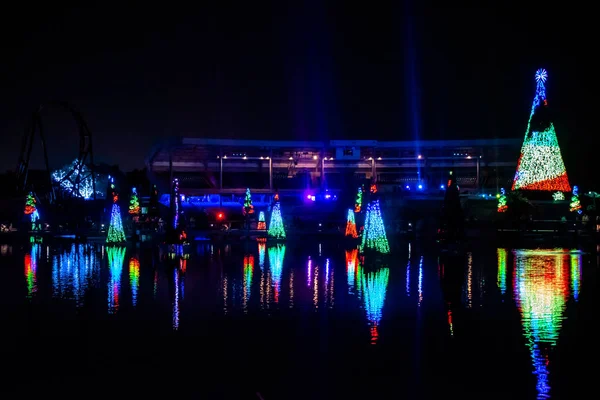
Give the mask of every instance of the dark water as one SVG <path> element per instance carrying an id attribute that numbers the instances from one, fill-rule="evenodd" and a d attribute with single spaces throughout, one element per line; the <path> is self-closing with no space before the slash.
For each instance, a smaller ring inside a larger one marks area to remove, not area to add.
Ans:
<path id="1" fill-rule="evenodd" d="M 256 242 L 245 245 L 198 244 L 182 257 L 152 248 L 108 249 L 101 245 L 68 245 L 51 247 L 41 244 L 0 246 L 0 310 L 2 314 L 2 394 L 50 394 L 70 398 L 102 395 L 156 397 L 258 399 L 258 392 L 265 400 L 341 398 L 361 399 L 454 397 L 459 398 L 589 398 L 598 369 L 595 303 L 598 257 L 560 249 L 542 251 L 498 249 L 482 242 L 462 259 L 439 260 L 431 245 L 415 243 L 402 245 L 388 265 L 364 268 L 356 252 L 339 247 L 336 243 L 292 243 L 271 247 Z"/>

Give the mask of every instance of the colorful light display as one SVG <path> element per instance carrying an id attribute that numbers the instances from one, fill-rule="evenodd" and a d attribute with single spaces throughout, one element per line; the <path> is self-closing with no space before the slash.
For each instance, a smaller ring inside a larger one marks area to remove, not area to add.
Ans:
<path id="1" fill-rule="evenodd" d="M 75 302 L 76 307 L 82 307 L 85 293 L 89 285 L 93 285 L 97 276 L 97 262 L 96 253 L 91 245 L 72 244 L 70 249 L 54 256 L 52 263 L 52 275 L 53 297 L 71 300 Z"/>
<path id="2" fill-rule="evenodd" d="M 286 247 L 282 244 L 278 244 L 277 246 L 271 247 L 267 250 L 268 254 L 270 270 L 272 279 L 272 283 L 274 291 L 274 300 L 277 304 L 279 302 L 279 298 L 281 291 L 281 282 L 283 267 L 283 262 L 285 254 Z"/>
<path id="3" fill-rule="evenodd" d="M 251 295 L 252 284 L 254 268 L 254 256 L 251 254 L 244 256 L 243 265 L 243 304 L 244 312 L 247 312 L 247 305 Z"/>
<path id="4" fill-rule="evenodd" d="M 112 207 L 110 224 L 108 229 L 106 242 L 109 244 L 117 244 L 126 242 L 126 239 L 123 227 L 120 209 L 119 205 L 115 202 Z"/>
<path id="5" fill-rule="evenodd" d="M 355 220 L 354 212 L 352 209 L 348 209 L 347 216 L 347 221 L 346 225 L 345 236 L 353 238 L 357 238 L 358 237 Z"/>
<path id="6" fill-rule="evenodd" d="M 506 291 L 507 257 L 507 250 L 503 248 L 498 248 L 497 251 L 498 268 L 497 277 L 497 284 L 500 290 L 502 295 L 504 295 Z"/>
<path id="7" fill-rule="evenodd" d="M 172 194 L 174 199 L 173 206 L 174 207 L 173 214 L 173 228 L 177 228 L 179 224 L 179 220 L 181 209 L 181 196 L 179 188 L 179 179 L 175 177 L 173 181 L 173 185 Z"/>
<path id="8" fill-rule="evenodd" d="M 263 270 L 265 265 L 266 245 L 264 237 L 263 239 L 258 241 L 258 245 L 259 265 L 260 269 Z"/>
<path id="9" fill-rule="evenodd" d="M 185 279 L 185 275 L 180 268 L 174 268 L 174 296 L 173 301 L 172 324 L 173 330 L 178 330 L 180 326 L 180 312 L 181 302 L 184 297 Z"/>
<path id="10" fill-rule="evenodd" d="M 125 256 L 125 247 L 117 247 L 111 246 L 106 249 L 108 259 L 109 275 L 110 277 L 108 283 L 108 314 L 115 314 L 118 310 L 120 306 L 119 298 L 120 300 L 121 281 Z"/>
<path id="11" fill-rule="evenodd" d="M 521 152 L 518 162 L 512 190 L 555 191 L 570 192 L 571 188 L 568 179 L 565 166 L 563 161 L 554 126 L 548 115 L 548 104 L 546 96 L 545 84 L 548 75 L 545 69 L 539 69 L 536 73 L 537 86 Z"/>
<path id="12" fill-rule="evenodd" d="M 129 261 L 129 279 L 131 291 L 132 303 L 134 307 L 137 305 L 137 301 L 140 282 L 139 283 L 140 275 L 140 263 L 137 257 L 131 257 Z"/>
<path id="13" fill-rule="evenodd" d="M 37 222 L 39 219 L 39 212 L 37 208 L 37 202 L 34 195 L 30 191 L 26 198 L 26 202 L 24 211 L 25 215 L 30 215 L 31 221 L 32 227 L 31 225 L 31 230 L 36 230 L 37 226 Z"/>
<path id="14" fill-rule="evenodd" d="M 40 245 L 34 242 L 31 246 L 31 251 L 25 254 L 24 261 L 25 277 L 27 288 L 27 298 L 31 299 L 37 291 L 37 265 L 40 255 Z"/>
<path id="15" fill-rule="evenodd" d="M 356 213 L 360 213 L 362 211 L 362 207 L 363 197 L 362 187 L 359 187 L 357 193 L 354 210 Z"/>
<path id="16" fill-rule="evenodd" d="M 33 194 L 31 192 L 27 194 L 26 198 L 26 202 L 24 212 L 25 215 L 29 215 L 33 214 L 36 210 L 36 200 Z"/>
<path id="17" fill-rule="evenodd" d="M 52 179 L 56 182 L 60 184 L 60 188 L 74 197 L 79 197 L 88 200 L 93 198 L 94 192 L 93 178 L 90 169 L 85 165 L 79 165 L 79 162 L 76 158 L 72 163 L 67 165 L 62 168 L 52 172 Z M 101 191 L 96 191 L 96 195 L 103 195 Z M 77 185 L 73 183 L 79 182 L 79 186 L 77 191 Z M 96 179 L 97 181 L 100 175 L 96 175 Z"/>
<path id="18" fill-rule="evenodd" d="M 348 293 L 353 295 L 354 291 L 355 283 L 357 271 L 358 265 L 359 267 L 358 249 L 353 249 L 351 250 L 346 250 L 345 253 L 346 267 L 347 277 Z"/>
<path id="19" fill-rule="evenodd" d="M 258 230 L 266 230 L 266 224 L 265 215 L 264 211 L 260 211 L 259 214 L 258 222 L 257 227 Z"/>
<path id="20" fill-rule="evenodd" d="M 364 230 L 362 236 L 361 251 L 363 252 L 368 249 L 376 251 L 383 254 L 388 254 L 390 251 L 389 245 L 382 217 L 380 207 L 379 200 L 373 200 L 367 207 Z"/>
<path id="21" fill-rule="evenodd" d="M 243 211 L 244 215 L 246 215 L 254 213 L 254 209 L 252 203 L 251 192 L 249 188 L 246 189 L 244 204 L 243 207 Z"/>
<path id="22" fill-rule="evenodd" d="M 577 212 L 578 214 L 582 214 L 582 208 L 581 203 L 579 199 L 579 195 L 578 186 L 574 186 L 573 188 L 571 200 L 570 205 L 570 211 L 573 212 Z"/>
<path id="23" fill-rule="evenodd" d="M 579 268 L 569 270 L 569 261 L 573 262 L 573 254 L 566 250 L 519 250 L 514 252 L 515 265 L 513 287 L 515 299 L 522 316 L 523 330 L 530 351 L 534 369 L 533 373 L 537 380 L 536 388 L 538 393 L 538 398 L 550 398 L 549 371 L 550 357 L 551 351 L 557 344 L 560 329 L 565 318 L 563 314 L 565 310 L 570 288 L 569 279 L 579 282 L 580 276 L 573 279 L 573 273 L 578 274 Z"/>
<path id="24" fill-rule="evenodd" d="M 552 196 L 553 196 L 553 200 L 557 202 L 558 201 L 563 201 L 565 200 L 565 196 L 563 192 L 557 191 L 558 192 L 554 192 Z"/>
<path id="25" fill-rule="evenodd" d="M 379 271 L 361 275 L 362 286 L 361 284 L 366 314 L 370 325 L 371 339 L 371 344 L 376 344 L 379 338 L 378 328 L 381 321 L 383 308 L 385 301 L 389 277 L 389 268 L 381 268 Z"/>
<path id="26" fill-rule="evenodd" d="M 286 239 L 286 234 L 283 222 L 281 211 L 281 207 L 279 202 L 276 202 L 273 207 L 269 225 L 268 233 L 269 237 L 276 239 Z"/>
<path id="27" fill-rule="evenodd" d="M 129 211 L 128 209 L 129 214 L 134 215 L 139 215 L 140 211 L 140 205 L 138 196 L 136 188 L 134 188 L 136 187 L 132 188 L 132 192 L 129 204 Z"/>
<path id="28" fill-rule="evenodd" d="M 506 193 L 504 188 L 501 188 L 501 193 L 498 199 L 498 203 L 497 210 L 500 213 L 506 212 L 508 208 L 507 203 L 507 198 Z"/>

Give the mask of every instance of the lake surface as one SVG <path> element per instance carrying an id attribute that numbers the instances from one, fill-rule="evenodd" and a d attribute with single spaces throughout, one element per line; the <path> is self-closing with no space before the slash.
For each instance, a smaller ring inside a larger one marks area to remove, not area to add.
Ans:
<path id="1" fill-rule="evenodd" d="M 40 394 L 79 398 L 101 395 L 157 397 L 259 399 L 263 400 L 344 398 L 368 399 L 449 397 L 482 399 L 495 398 L 530 399 L 587 397 L 597 372 L 597 326 L 594 294 L 597 287 L 598 256 L 566 249 L 526 250 L 495 248 L 488 243 L 474 244 L 464 258 L 440 260 L 433 245 L 419 242 L 400 244 L 388 264 L 366 267 L 355 250 L 345 249 L 335 242 L 306 241 L 273 246 L 257 242 L 235 245 L 199 244 L 189 247 L 188 255 L 157 248 L 110 248 L 97 244 L 67 244 L 51 247 L 44 244 L 0 245 L 0 310 L 2 314 L 2 393 L 25 396 Z"/>

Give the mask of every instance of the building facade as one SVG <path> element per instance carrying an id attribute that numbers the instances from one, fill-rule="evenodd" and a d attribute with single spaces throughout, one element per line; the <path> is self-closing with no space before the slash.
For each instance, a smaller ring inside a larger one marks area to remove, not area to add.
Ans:
<path id="1" fill-rule="evenodd" d="M 513 180 L 522 139 L 498 139 L 410 141 L 340 140 L 323 142 L 242 140 L 194 138 L 181 138 L 158 144 L 149 154 L 146 164 L 151 181 L 159 186 L 163 193 L 169 191 L 169 183 L 177 176 L 182 190 L 189 195 L 202 195 L 244 192 L 248 186 L 255 193 L 291 192 L 307 190 L 318 191 L 337 191 L 349 188 L 355 189 L 357 184 L 376 181 L 382 191 L 395 190 L 420 190 L 424 192 L 439 191 L 451 169 L 456 176 L 461 189 L 475 192 L 480 190 L 495 191 L 500 187 L 508 187 Z"/>

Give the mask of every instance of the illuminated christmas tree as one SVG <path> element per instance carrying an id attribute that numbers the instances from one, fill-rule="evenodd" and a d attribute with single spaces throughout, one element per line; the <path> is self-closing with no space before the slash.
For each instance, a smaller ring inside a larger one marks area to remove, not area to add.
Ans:
<path id="1" fill-rule="evenodd" d="M 270 220 L 268 232 L 269 237 L 277 239 L 285 239 L 286 235 L 281 213 L 280 203 L 276 202 L 273 208 Z"/>
<path id="2" fill-rule="evenodd" d="M 570 211 L 572 212 L 576 212 L 580 214 L 582 214 L 582 207 L 579 199 L 578 186 L 574 186 L 573 188 L 571 201 L 570 206 Z"/>
<path id="3" fill-rule="evenodd" d="M 39 220 L 39 213 L 37 209 L 35 196 L 31 192 L 27 195 L 26 200 L 26 202 L 24 211 L 25 215 L 30 215 L 32 226 L 32 230 L 35 230 L 37 225 L 37 221 Z"/>
<path id="4" fill-rule="evenodd" d="M 129 214 L 134 215 L 139 215 L 140 211 L 140 206 L 136 188 L 132 188 L 132 192 L 129 207 Z"/>
<path id="5" fill-rule="evenodd" d="M 265 215 L 264 211 L 260 211 L 258 220 L 257 229 L 260 230 L 266 230 L 266 224 Z"/>
<path id="6" fill-rule="evenodd" d="M 362 208 L 362 202 L 363 198 L 362 187 L 359 187 L 358 190 L 355 202 L 354 212 L 359 213 L 361 212 Z"/>
<path id="7" fill-rule="evenodd" d="M 546 93 L 545 84 L 548 75 L 545 69 L 538 69 L 535 76 L 537 84 L 536 91 L 520 156 L 518 162 L 512 190 L 551 191 L 558 191 L 569 192 L 571 189 L 560 150 L 554 126 L 550 118 Z"/>
<path id="8" fill-rule="evenodd" d="M 248 187 L 245 194 L 245 198 L 243 207 L 243 211 L 244 215 L 252 214 L 254 212 L 251 195 L 251 191 Z"/>
<path id="9" fill-rule="evenodd" d="M 346 226 L 345 235 L 353 238 L 357 238 L 358 237 L 355 220 L 354 212 L 352 209 L 348 209 L 347 216 L 347 222 Z"/>
<path id="10" fill-rule="evenodd" d="M 379 200 L 373 200 L 368 204 L 366 213 L 364 229 L 362 237 L 361 250 L 363 252 L 368 249 L 376 251 L 383 254 L 388 254 L 390 251 L 389 245 L 382 217 L 380 207 Z"/>
<path id="11" fill-rule="evenodd" d="M 498 199 L 498 204 L 497 208 L 498 212 L 502 213 L 507 211 L 506 210 L 508 209 L 506 192 L 504 188 L 501 188 L 501 193 Z"/>
<path id="12" fill-rule="evenodd" d="M 125 233 L 123 228 L 121 214 L 119 205 L 117 204 L 119 198 L 115 188 L 114 184 L 111 184 L 113 203 L 111 213 L 111 218 L 109 227 L 107 235 L 107 243 L 112 244 L 122 243 L 126 241 Z"/>

